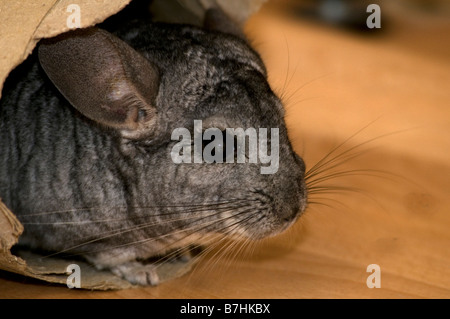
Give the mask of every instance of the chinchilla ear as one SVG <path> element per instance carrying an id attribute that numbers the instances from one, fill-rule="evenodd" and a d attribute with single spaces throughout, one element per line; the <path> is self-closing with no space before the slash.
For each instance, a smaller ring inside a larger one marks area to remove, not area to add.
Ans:
<path id="1" fill-rule="evenodd" d="M 204 21 L 204 27 L 207 29 L 221 32 L 234 35 L 244 40 L 247 40 L 244 34 L 239 26 L 219 8 L 213 7 L 206 10 Z"/>
<path id="2" fill-rule="evenodd" d="M 157 68 L 139 53 L 122 40 L 103 30 L 96 28 L 89 28 L 76 30 L 42 42 L 38 50 L 39 59 L 42 66 L 49 78 L 64 96 L 76 109 L 89 118 L 103 125 L 120 130 L 125 137 L 132 138 L 138 138 L 144 135 L 149 135 L 156 128 L 156 114 L 155 101 L 159 87 L 159 73 Z"/>

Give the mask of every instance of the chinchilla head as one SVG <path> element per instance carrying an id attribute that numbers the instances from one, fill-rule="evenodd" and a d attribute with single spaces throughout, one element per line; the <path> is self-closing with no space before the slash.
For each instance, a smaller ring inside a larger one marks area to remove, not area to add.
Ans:
<path id="1" fill-rule="evenodd" d="M 305 209 L 307 200 L 304 178 L 304 163 L 294 152 L 289 141 L 285 124 L 283 106 L 268 84 L 266 70 L 260 57 L 235 30 L 225 27 L 226 23 L 216 18 L 208 25 L 209 31 L 189 26 L 146 27 L 140 24 L 114 34 L 95 28 L 74 31 L 43 42 L 39 49 L 39 60 L 48 77 L 70 103 L 91 125 L 101 129 L 111 136 L 123 159 L 110 158 L 122 162 L 122 176 L 135 206 L 159 207 L 159 233 L 172 233 L 176 230 L 185 230 L 198 235 L 209 234 L 235 235 L 258 239 L 279 233 L 293 223 Z M 167 207 L 172 207 L 170 213 L 165 214 Z"/>

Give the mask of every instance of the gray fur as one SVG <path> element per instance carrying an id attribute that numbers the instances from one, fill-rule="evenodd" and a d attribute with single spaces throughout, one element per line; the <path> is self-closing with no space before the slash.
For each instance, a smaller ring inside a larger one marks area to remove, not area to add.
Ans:
<path id="1" fill-rule="evenodd" d="M 158 69 L 158 89 L 154 101 L 154 126 L 149 135 L 133 134 L 132 128 L 114 127 L 86 117 L 69 103 L 48 78 L 37 60 L 36 53 L 13 73 L 7 81 L 0 104 L 0 196 L 26 227 L 20 239 L 20 244 L 40 250 L 81 254 L 99 268 L 107 268 L 133 282 L 141 284 L 157 284 L 150 267 L 147 276 L 142 275 L 140 260 L 198 243 L 208 244 L 208 233 L 259 239 L 279 233 L 292 224 L 306 207 L 306 193 L 303 162 L 293 151 L 287 135 L 282 104 L 269 87 L 263 62 L 244 40 L 235 36 L 185 25 L 151 24 L 138 22 L 115 33 Z M 221 128 L 280 128 L 280 167 L 275 175 L 261 175 L 259 164 L 174 164 L 169 156 L 175 141 L 171 141 L 171 132 L 178 127 L 192 128 L 194 119 Z M 86 95 L 95 97 L 95 92 L 89 90 Z"/>

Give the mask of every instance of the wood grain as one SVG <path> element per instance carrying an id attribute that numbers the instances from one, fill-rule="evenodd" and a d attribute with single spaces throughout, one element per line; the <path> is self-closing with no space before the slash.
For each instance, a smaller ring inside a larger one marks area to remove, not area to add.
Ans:
<path id="1" fill-rule="evenodd" d="M 273 87 L 284 96 L 286 104 L 286 119 L 295 150 L 303 156 L 309 168 L 342 142 L 347 141 L 336 152 L 344 152 L 342 165 L 326 172 L 345 172 L 350 173 L 325 182 L 330 193 L 310 195 L 312 203 L 303 217 L 290 231 L 280 237 L 262 242 L 236 259 L 231 251 L 218 259 L 209 256 L 190 274 L 160 286 L 105 292 L 71 290 L 4 273 L 0 273 L 0 297 L 5 298 L 334 298 L 450 298 L 450 89 L 450 44 L 446 40 L 450 27 L 446 20 L 429 16 L 407 19 L 397 12 L 392 12 L 390 28 L 377 36 L 357 34 L 286 17 L 279 12 L 277 5 L 269 4 L 249 21 L 247 30 L 266 62 Z M 369 264 L 378 264 L 381 269 L 381 288 L 368 289 L 365 281 L 370 274 L 365 270 Z M 359 156 L 345 159 L 351 153 Z M 341 191 L 333 187 L 350 188 Z"/>

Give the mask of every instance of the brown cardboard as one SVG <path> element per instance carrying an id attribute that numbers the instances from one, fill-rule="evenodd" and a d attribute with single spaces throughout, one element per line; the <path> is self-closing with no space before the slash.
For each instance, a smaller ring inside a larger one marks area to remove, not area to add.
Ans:
<path id="1" fill-rule="evenodd" d="M 11 70 L 22 62 L 32 51 L 38 41 L 42 38 L 51 37 L 69 30 L 67 21 L 73 12 L 66 12 L 70 4 L 77 4 L 80 8 L 80 27 L 85 27 L 93 25 L 100 22 L 119 11 L 128 4 L 130 0 L 44 0 L 35 1 L 5 0 L 0 0 L 0 90 L 4 81 Z"/>
<path id="2" fill-rule="evenodd" d="M 49 0 L 27 1 L 0 0 L 0 93 L 4 82 L 10 71 L 26 59 L 40 39 L 55 36 L 71 29 L 67 22 L 73 11 L 67 11 L 69 5 L 77 4 L 80 9 L 80 27 L 87 27 L 97 24 L 124 8 L 131 0 Z M 120 289 L 132 287 L 130 283 L 106 271 L 100 271 L 83 262 L 51 257 L 47 258 L 25 251 L 18 251 L 15 256 L 11 253 L 11 249 L 17 242 L 24 229 L 14 214 L 2 203 L 0 197 L 0 269 L 54 283 L 67 284 L 69 273 L 66 267 L 72 263 L 79 265 L 81 269 L 81 288 L 101 290 L 114 289 Z M 188 17 L 192 20 L 201 21 L 205 8 L 218 5 L 241 25 L 253 12 L 257 11 L 265 0 L 216 0 L 191 0 L 187 1 L 166 0 L 155 1 L 154 5 L 158 20 L 169 21 L 176 20 L 177 15 Z M 193 264 L 175 263 L 167 263 L 158 268 L 158 275 L 162 282 L 180 276 L 189 271 Z M 187 13 L 180 12 L 181 9 L 187 10 Z"/>

